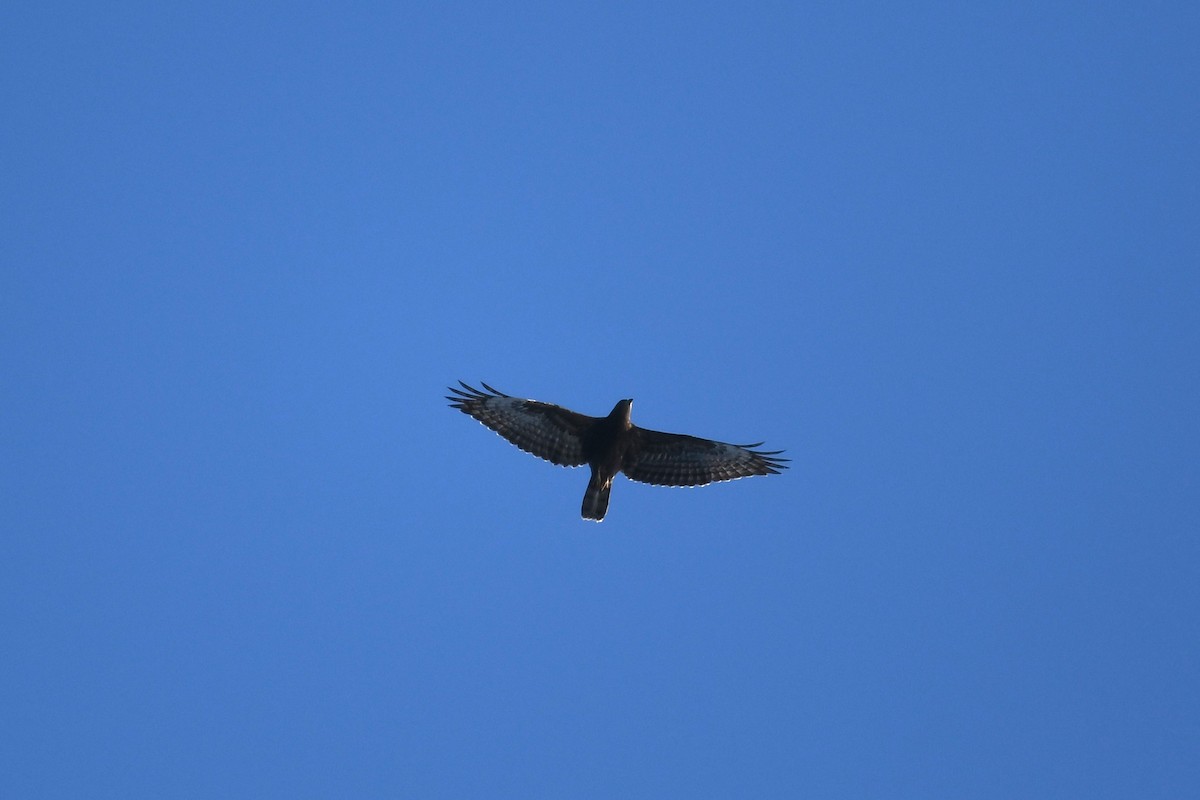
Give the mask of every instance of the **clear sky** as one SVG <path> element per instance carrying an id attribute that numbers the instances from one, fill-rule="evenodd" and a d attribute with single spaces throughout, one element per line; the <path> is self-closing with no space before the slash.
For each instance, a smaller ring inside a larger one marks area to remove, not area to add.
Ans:
<path id="1" fill-rule="evenodd" d="M 1038 3 L 19 3 L 0 14 L 0 609 L 0 795 L 7 798 L 345 797 L 684 798 L 1175 798 L 1200 796 L 1200 19 L 1196 3 Z M 539 462 L 444 404 L 444 386 L 460 378 L 599 415 L 627 396 L 642 426 L 788 449 L 788 473 L 686 491 L 617 481 L 602 525 L 578 518 L 587 473 Z"/>

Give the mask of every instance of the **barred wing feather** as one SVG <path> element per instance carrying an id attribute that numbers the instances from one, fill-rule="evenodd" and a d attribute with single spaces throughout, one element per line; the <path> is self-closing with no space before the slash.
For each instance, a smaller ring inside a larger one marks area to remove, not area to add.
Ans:
<path id="1" fill-rule="evenodd" d="M 762 443 L 742 445 L 730 444 L 686 435 L 667 433 L 634 427 L 631 445 L 627 448 L 621 470 L 630 479 L 648 484 L 674 486 L 694 486 L 758 475 L 778 474 L 788 460 L 778 456 L 783 451 L 762 451 L 757 449 Z"/>
<path id="2" fill-rule="evenodd" d="M 572 467 L 585 465 L 581 433 L 598 419 L 551 404 L 538 401 L 511 397 L 483 383 L 484 392 L 459 381 L 462 389 L 450 387 L 455 396 L 446 396 L 453 407 L 472 417 L 519 448 L 558 465 Z"/>

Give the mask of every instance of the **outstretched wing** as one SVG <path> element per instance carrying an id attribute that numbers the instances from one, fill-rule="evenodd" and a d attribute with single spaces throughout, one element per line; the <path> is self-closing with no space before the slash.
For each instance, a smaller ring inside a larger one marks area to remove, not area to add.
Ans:
<path id="1" fill-rule="evenodd" d="M 583 465 L 586 461 L 583 454 L 581 433 L 599 420 L 549 403 L 511 397 L 483 383 L 484 392 L 459 381 L 461 388 L 448 387 L 455 396 L 447 396 L 451 406 L 474 418 L 521 449 L 558 465 L 571 467 Z"/>
<path id="2" fill-rule="evenodd" d="M 680 486 L 694 486 L 758 475 L 778 474 L 780 470 L 787 468 L 786 459 L 778 456 L 784 451 L 765 451 L 757 450 L 763 443 L 736 445 L 686 435 L 667 433 L 634 427 L 622 464 L 622 472 L 632 480 L 657 485 Z"/>

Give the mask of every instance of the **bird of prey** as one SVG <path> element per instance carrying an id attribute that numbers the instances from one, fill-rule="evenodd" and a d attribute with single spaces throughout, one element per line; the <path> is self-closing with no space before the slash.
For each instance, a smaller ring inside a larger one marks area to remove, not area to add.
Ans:
<path id="1" fill-rule="evenodd" d="M 757 450 L 763 443 L 741 445 L 729 444 L 686 435 L 661 432 L 637 427 L 630 422 L 632 399 L 620 399 L 606 417 L 587 416 L 550 403 L 511 397 L 483 383 L 484 392 L 459 381 L 461 388 L 449 387 L 451 406 L 481 422 L 519 448 L 555 464 L 568 467 L 588 465 L 592 474 L 582 502 L 581 517 L 599 522 L 606 514 L 613 479 L 619 471 L 632 480 L 655 485 L 694 486 L 758 475 L 776 474 L 787 467 L 779 451 Z"/>

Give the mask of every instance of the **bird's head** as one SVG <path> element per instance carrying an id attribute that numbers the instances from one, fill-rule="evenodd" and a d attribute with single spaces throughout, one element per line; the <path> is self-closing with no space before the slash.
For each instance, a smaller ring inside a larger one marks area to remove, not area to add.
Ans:
<path id="1" fill-rule="evenodd" d="M 630 418 L 633 400 L 631 399 L 623 399 L 617 402 L 609 416 L 620 421 L 627 428 L 631 425 Z"/>

